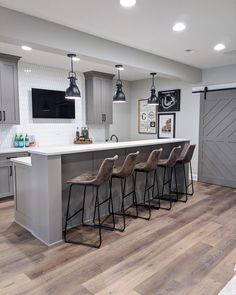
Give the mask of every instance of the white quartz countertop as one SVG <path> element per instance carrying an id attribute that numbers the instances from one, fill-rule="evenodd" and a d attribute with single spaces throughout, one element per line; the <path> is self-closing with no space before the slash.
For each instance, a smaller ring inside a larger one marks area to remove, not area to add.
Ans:
<path id="1" fill-rule="evenodd" d="M 185 142 L 190 141 L 190 139 L 182 138 L 175 138 L 173 139 L 161 139 L 143 140 L 133 141 L 121 142 L 115 143 L 117 142 L 99 143 L 88 144 L 74 145 L 70 145 L 62 146 L 54 147 L 56 146 L 51 147 L 47 147 L 35 148 L 31 150 L 28 150 L 30 154 L 36 154 L 46 156 L 50 156 L 68 154 L 99 151 L 105 150 L 120 149 L 124 148 L 137 147 L 152 145 L 159 145 L 171 143 Z"/>
<path id="2" fill-rule="evenodd" d="M 15 158 L 11 159 L 12 162 L 16 164 L 20 164 L 28 166 L 32 166 L 31 161 L 31 157 L 22 157 L 18 158 Z"/>
<path id="3" fill-rule="evenodd" d="M 9 148 L 0 148 L 0 154 L 5 154 L 18 153 L 27 152 L 32 148 L 16 148 L 13 147 Z"/>

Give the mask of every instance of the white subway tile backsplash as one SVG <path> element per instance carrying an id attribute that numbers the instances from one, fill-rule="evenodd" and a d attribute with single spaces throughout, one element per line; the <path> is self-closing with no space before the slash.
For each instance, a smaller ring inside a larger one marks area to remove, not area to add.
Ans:
<path id="1" fill-rule="evenodd" d="M 0 148 L 7 148 L 12 146 L 13 142 L 13 138 L 16 133 L 30 134 L 35 135 L 38 146 L 59 145 L 72 144 L 74 139 L 77 127 L 85 126 L 85 116 L 84 77 L 80 72 L 78 75 L 78 83 L 81 90 L 82 98 L 81 100 L 76 100 L 76 118 L 72 120 L 68 119 L 32 119 L 32 109 L 31 88 L 37 88 L 59 90 L 65 91 L 68 86 L 68 82 L 67 78 L 68 72 L 61 69 L 52 68 L 20 62 L 18 71 L 19 77 L 19 93 L 20 115 L 20 125 L 0 125 Z M 105 126 L 90 126 L 90 135 L 94 141 L 105 141 Z M 26 69 L 31 70 L 31 71 L 25 72 Z"/>

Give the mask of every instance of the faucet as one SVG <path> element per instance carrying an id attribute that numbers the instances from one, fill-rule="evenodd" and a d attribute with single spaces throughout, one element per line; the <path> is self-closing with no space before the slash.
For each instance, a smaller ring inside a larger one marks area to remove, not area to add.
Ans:
<path id="1" fill-rule="evenodd" d="M 113 136 L 116 140 L 117 143 L 119 141 L 117 136 L 114 134 L 112 136 L 111 134 L 110 141 L 114 140 L 113 139 Z"/>

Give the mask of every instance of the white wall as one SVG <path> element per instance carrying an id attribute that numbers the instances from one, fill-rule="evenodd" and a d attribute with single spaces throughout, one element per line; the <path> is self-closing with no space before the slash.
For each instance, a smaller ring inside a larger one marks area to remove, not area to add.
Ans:
<path id="1" fill-rule="evenodd" d="M 156 85 L 159 91 L 160 90 L 181 89 L 181 108 L 180 112 L 176 112 L 176 137 L 189 138 L 193 144 L 198 144 L 199 126 L 199 117 L 200 101 L 199 96 L 192 96 L 192 85 L 178 80 L 160 79 L 156 79 Z M 138 99 L 147 99 L 150 94 L 151 80 L 147 79 L 148 80 L 137 81 L 133 82 L 131 86 L 131 98 L 132 96 L 131 105 L 131 122 L 130 120 L 131 128 L 131 139 L 136 140 L 157 138 L 157 135 L 138 134 Z M 197 172 L 198 162 L 198 150 L 196 150 L 194 156 L 192 164 L 193 164 L 193 172 L 196 176 Z"/>
<path id="2" fill-rule="evenodd" d="M 83 73 L 78 75 L 78 83 L 81 89 L 82 99 L 75 102 L 76 108 L 76 118 L 72 120 L 68 119 L 32 119 L 31 88 L 37 88 L 59 90 L 65 91 L 68 86 L 68 80 L 66 79 L 68 75 L 68 71 L 66 71 L 59 69 L 19 62 L 19 93 L 20 115 L 20 125 L 0 125 L 0 148 L 11 147 L 15 133 L 32 134 L 36 136 L 36 140 L 39 146 L 52 145 L 64 145 L 73 143 L 77 126 L 78 128 L 85 126 L 85 112 L 84 81 Z M 90 136 L 96 141 L 105 141 L 105 126 L 97 126 L 90 126 Z M 31 69 L 30 73 L 25 72 L 26 69 Z"/>
<path id="3" fill-rule="evenodd" d="M 236 83 L 236 63 L 235 65 L 225 66 L 208 69 L 203 70 L 202 73 L 202 84 L 206 85 L 213 84 L 219 84 Z"/>

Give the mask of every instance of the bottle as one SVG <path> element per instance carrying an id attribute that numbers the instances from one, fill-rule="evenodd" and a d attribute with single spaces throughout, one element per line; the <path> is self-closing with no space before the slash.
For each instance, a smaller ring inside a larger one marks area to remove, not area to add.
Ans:
<path id="1" fill-rule="evenodd" d="M 20 134 L 19 141 L 19 147 L 24 147 L 24 138 L 22 134 Z"/>
<path id="2" fill-rule="evenodd" d="M 15 148 L 19 147 L 19 138 L 17 134 L 16 133 L 14 140 L 14 147 L 17 147 Z"/>
<path id="3" fill-rule="evenodd" d="M 27 134 L 25 136 L 25 147 L 29 147 L 29 138 Z"/>
<path id="4" fill-rule="evenodd" d="M 80 137 L 80 135 L 79 128 L 77 126 L 76 137 L 76 141 L 78 141 Z"/>

